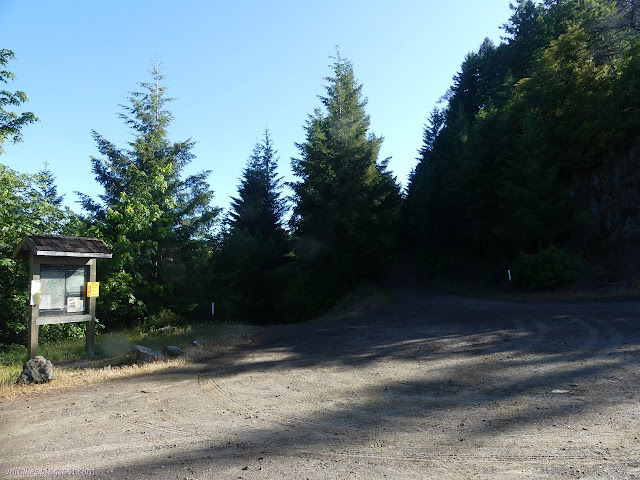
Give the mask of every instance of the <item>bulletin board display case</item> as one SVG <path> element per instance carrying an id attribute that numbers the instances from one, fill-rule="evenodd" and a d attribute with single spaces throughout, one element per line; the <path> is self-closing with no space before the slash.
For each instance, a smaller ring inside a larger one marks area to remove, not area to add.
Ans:
<path id="1" fill-rule="evenodd" d="M 40 316 L 75 315 L 88 314 L 88 303 L 85 297 L 85 286 L 89 279 L 89 270 L 88 266 L 66 265 L 52 265 L 42 264 L 40 270 L 39 312 Z"/>
<path id="2" fill-rule="evenodd" d="M 96 260 L 112 258 L 111 250 L 100 239 L 79 237 L 34 235 L 26 235 L 14 251 L 14 258 L 30 258 L 30 268 L 28 336 L 28 351 L 31 359 L 38 354 L 38 327 L 43 325 L 86 322 L 85 336 L 88 355 L 93 355 L 95 331 L 95 318 L 96 300 L 99 295 L 99 284 L 96 280 Z"/>

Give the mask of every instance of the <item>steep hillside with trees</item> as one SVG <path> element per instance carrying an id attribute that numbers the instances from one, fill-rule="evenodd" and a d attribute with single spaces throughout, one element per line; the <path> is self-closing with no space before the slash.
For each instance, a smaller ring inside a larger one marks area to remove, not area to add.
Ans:
<path id="1" fill-rule="evenodd" d="M 637 29 L 636 3 L 601 0 L 542 1 L 521 0 L 513 7 L 513 14 L 505 29 L 508 36 L 505 43 L 495 46 L 487 39 L 477 51 L 468 55 L 445 98 L 447 104 L 433 112 L 428 119 L 418 165 L 412 175 L 405 207 L 407 225 L 413 226 L 412 246 L 423 255 L 433 258 L 465 259 L 476 263 L 489 262 L 502 271 L 512 267 L 521 273 L 521 280 L 533 287 L 538 285 L 534 271 L 553 269 L 576 271 L 574 262 L 560 247 L 582 253 L 596 241 L 606 241 L 606 228 L 585 201 L 575 201 L 579 185 L 576 181 L 613 162 L 637 143 L 640 132 L 639 59 L 640 38 Z M 545 289 L 554 286 L 566 277 L 544 282 Z M 531 257 L 535 268 L 521 268 Z"/>

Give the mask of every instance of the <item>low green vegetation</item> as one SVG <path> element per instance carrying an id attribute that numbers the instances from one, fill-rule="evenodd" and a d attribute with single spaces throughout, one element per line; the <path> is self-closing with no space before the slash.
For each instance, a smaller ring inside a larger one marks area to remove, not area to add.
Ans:
<path id="1" fill-rule="evenodd" d="M 551 291 L 560 285 L 574 281 L 579 277 L 581 266 L 581 262 L 576 258 L 554 245 L 551 246 L 537 253 L 528 255 L 524 254 L 520 255 L 516 260 L 513 268 L 515 280 L 521 284 L 531 289 Z"/>

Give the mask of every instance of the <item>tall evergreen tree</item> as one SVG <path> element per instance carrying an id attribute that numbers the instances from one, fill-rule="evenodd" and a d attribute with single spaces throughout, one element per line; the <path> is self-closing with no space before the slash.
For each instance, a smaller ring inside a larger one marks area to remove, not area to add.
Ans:
<path id="1" fill-rule="evenodd" d="M 227 229 L 221 237 L 213 262 L 213 289 L 218 299 L 219 315 L 228 319 L 239 320 L 255 323 L 268 323 L 278 318 L 278 300 L 284 287 L 284 268 L 288 261 L 286 257 L 289 247 L 288 235 L 283 226 L 286 204 L 281 195 L 281 179 L 277 174 L 277 153 L 267 129 L 261 142 L 256 143 L 252 154 L 249 158 L 238 190 L 239 196 L 233 199 Z"/>
<path id="2" fill-rule="evenodd" d="M 286 211 L 286 204 L 281 195 L 282 189 L 282 180 L 277 173 L 277 160 L 271 137 L 267 129 L 261 142 L 256 143 L 243 174 L 238 191 L 238 197 L 232 199 L 230 218 L 231 228 L 235 230 L 245 230 L 252 235 L 259 235 L 264 239 L 277 238 L 281 239 L 285 234 L 283 227 L 283 218 Z"/>
<path id="3" fill-rule="evenodd" d="M 617 0 L 618 5 L 620 5 L 626 25 L 633 29 L 640 34 L 640 0 Z"/>
<path id="4" fill-rule="evenodd" d="M 375 278 L 387 264 L 394 244 L 394 229 L 400 200 L 399 187 L 387 168 L 387 160 L 378 161 L 382 138 L 369 133 L 370 119 L 365 111 L 366 101 L 362 96 L 362 85 L 357 84 L 352 64 L 338 54 L 333 65 L 333 76 L 327 78 L 326 96 L 320 97 L 324 110 L 317 109 L 306 123 L 306 142 L 297 145 L 301 157 L 292 161 L 292 168 L 299 181 L 292 184 L 295 195 L 293 223 L 299 241 L 296 252 L 312 282 L 319 281 L 330 298 L 355 286 L 358 282 Z"/>
<path id="5" fill-rule="evenodd" d="M 133 130 L 134 138 L 127 149 L 120 149 L 97 133 L 93 133 L 102 158 L 91 158 L 97 181 L 105 188 L 99 202 L 83 195 L 83 206 L 89 212 L 94 231 L 108 242 L 114 251 L 114 259 L 101 270 L 106 276 L 102 315 L 113 323 L 143 317 L 166 306 L 182 313 L 192 308 L 194 289 L 187 286 L 187 277 L 193 286 L 199 263 L 194 258 L 202 249 L 220 209 L 210 207 L 212 193 L 206 181 L 209 172 L 205 171 L 183 178 L 184 167 L 194 158 L 191 152 L 194 141 L 173 142 L 169 141 L 167 129 L 173 117 L 165 107 L 172 99 L 167 97 L 159 66 L 153 65 L 152 82 L 141 83 L 142 91 L 132 93 L 121 117 Z"/>

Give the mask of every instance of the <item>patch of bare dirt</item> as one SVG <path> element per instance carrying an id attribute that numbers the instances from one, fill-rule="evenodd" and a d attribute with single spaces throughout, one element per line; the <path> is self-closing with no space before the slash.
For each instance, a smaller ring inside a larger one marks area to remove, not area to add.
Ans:
<path id="1" fill-rule="evenodd" d="M 0 475 L 13 479 L 29 472 L 75 472 L 76 476 L 105 479 L 142 479 L 427 478 L 615 478 L 640 478 L 640 303 L 633 301 L 516 302 L 444 296 L 416 288 L 395 291 L 389 304 L 380 309 L 300 325 L 265 327 L 262 342 L 216 358 L 58 392 L 47 392 L 0 402 Z"/>

